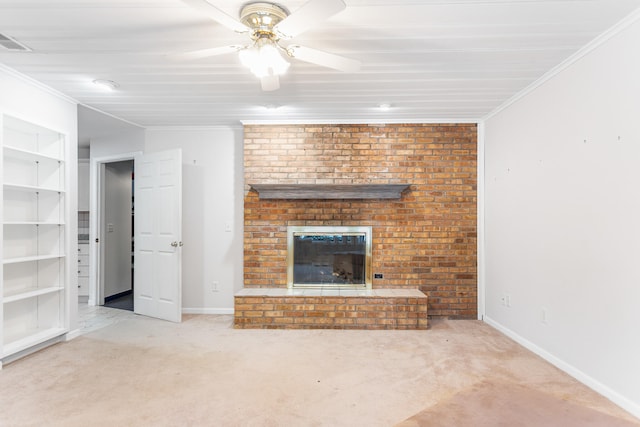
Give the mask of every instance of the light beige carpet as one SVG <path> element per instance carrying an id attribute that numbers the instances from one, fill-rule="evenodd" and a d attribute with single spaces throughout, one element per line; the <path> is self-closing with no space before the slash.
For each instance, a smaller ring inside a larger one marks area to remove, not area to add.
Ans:
<path id="1" fill-rule="evenodd" d="M 571 402 L 571 396 L 557 397 L 523 385 L 483 381 L 433 406 L 422 411 L 395 427 L 440 427 L 463 426 L 487 427 L 634 427 L 639 424 L 629 421 Z"/>
<path id="2" fill-rule="evenodd" d="M 434 321 L 428 331 L 233 330 L 231 316 L 191 316 L 179 325 L 138 316 L 65 343 L 61 343 L 4 367 L 0 374 L 0 426 L 379 426 L 480 425 L 477 419 L 490 419 L 489 425 L 533 425 L 537 424 L 509 424 L 512 415 L 524 419 L 523 410 L 544 413 L 551 403 L 570 406 L 570 411 L 553 411 L 561 426 L 569 426 L 562 417 L 586 416 L 640 426 L 633 417 L 488 326 L 478 321 Z M 450 420 L 444 424 L 433 424 L 439 420 Z M 511 400 L 508 404 L 502 389 Z"/>

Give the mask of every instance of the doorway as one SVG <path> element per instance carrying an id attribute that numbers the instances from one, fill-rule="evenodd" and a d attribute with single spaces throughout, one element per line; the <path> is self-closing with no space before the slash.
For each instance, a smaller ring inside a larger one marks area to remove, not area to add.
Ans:
<path id="1" fill-rule="evenodd" d="M 105 288 L 109 273 L 105 265 L 109 260 L 109 253 L 113 253 L 107 241 L 118 231 L 122 231 L 126 221 L 131 231 L 121 233 L 128 236 L 126 248 L 122 245 L 120 251 L 127 255 L 127 267 L 120 269 L 120 277 L 126 276 L 128 280 L 118 279 L 118 283 L 129 282 L 131 286 L 134 313 L 175 322 L 181 322 L 182 303 L 181 259 L 182 251 L 182 154 L 180 148 L 166 151 L 147 153 L 129 153 L 116 156 L 92 158 L 90 168 L 90 186 L 96 191 L 91 195 L 90 228 L 90 285 L 88 306 L 105 305 L 105 296 L 111 293 L 109 285 Z M 113 202 L 105 189 L 107 176 L 119 166 L 128 171 L 128 180 L 123 172 L 122 181 L 128 183 L 119 185 L 129 191 L 121 203 Z M 115 221 L 107 220 L 108 211 L 105 207 L 122 204 L 129 207 L 128 213 L 121 213 L 129 219 L 118 226 Z M 133 166 L 118 165 L 112 169 L 106 166 L 130 160 Z M 132 267 L 135 280 L 135 290 L 131 276 Z M 135 241 L 135 254 L 130 250 Z M 119 289 L 120 293 L 130 289 Z M 132 173 L 135 168 L 135 181 Z M 135 214 L 133 209 L 135 196 Z"/>
<path id="2" fill-rule="evenodd" d="M 104 299 L 103 306 L 134 311 L 133 294 L 134 287 L 133 238 L 134 200 L 133 186 L 134 181 L 134 160 L 129 160 L 104 163 L 100 192 L 101 205 L 100 226 L 102 239 L 101 250 L 100 293 Z"/>

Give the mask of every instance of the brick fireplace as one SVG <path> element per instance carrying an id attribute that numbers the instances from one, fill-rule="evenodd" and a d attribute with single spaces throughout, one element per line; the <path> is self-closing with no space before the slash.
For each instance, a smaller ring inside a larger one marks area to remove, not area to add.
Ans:
<path id="1" fill-rule="evenodd" d="M 245 198 L 244 203 L 244 279 L 246 296 L 256 298 L 261 289 L 287 289 L 287 226 L 368 226 L 372 228 L 372 252 L 373 292 L 396 292 L 395 296 L 411 298 L 415 289 L 427 296 L 429 317 L 475 318 L 477 314 L 476 221 L 477 132 L 475 124 L 390 124 L 386 125 L 245 125 L 244 147 Z M 335 186 L 361 184 L 365 186 L 408 184 L 408 189 L 397 198 L 350 198 L 334 200 L 325 198 L 281 199 L 263 199 L 250 184 L 264 185 L 274 184 Z M 240 311 L 236 306 L 236 327 L 243 312 L 253 311 L 252 316 L 261 315 L 243 300 Z M 297 303 L 281 300 L 283 308 Z M 398 312 L 395 308 L 387 307 L 379 311 Z M 269 303 L 261 298 L 262 307 L 270 307 Z M 421 299 L 419 306 L 427 302 Z"/>

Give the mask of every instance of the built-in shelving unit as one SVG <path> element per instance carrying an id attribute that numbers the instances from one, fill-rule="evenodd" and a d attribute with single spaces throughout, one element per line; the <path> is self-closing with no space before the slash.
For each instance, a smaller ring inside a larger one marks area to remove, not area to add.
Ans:
<path id="1" fill-rule="evenodd" d="M 66 142 L 63 134 L 5 115 L 2 119 L 2 161 L 3 171 L 2 202 L 2 281 L 0 294 L 2 319 L 0 355 L 4 358 L 51 340 L 67 332 L 67 323 L 65 305 L 68 280 L 66 265 L 66 221 L 68 214 L 65 209 L 65 193 L 67 186 L 65 162 Z"/>

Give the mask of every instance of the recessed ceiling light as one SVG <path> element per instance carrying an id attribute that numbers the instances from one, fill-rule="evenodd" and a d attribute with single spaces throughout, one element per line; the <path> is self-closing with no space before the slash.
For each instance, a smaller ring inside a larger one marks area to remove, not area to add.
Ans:
<path id="1" fill-rule="evenodd" d="M 119 87 L 118 83 L 114 81 L 105 79 L 96 79 L 92 82 L 96 85 L 102 88 L 107 90 L 112 91 Z"/>
<path id="2" fill-rule="evenodd" d="M 381 111 L 387 111 L 391 109 L 392 105 L 388 103 L 381 103 L 383 104 L 379 104 L 378 107 Z"/>

